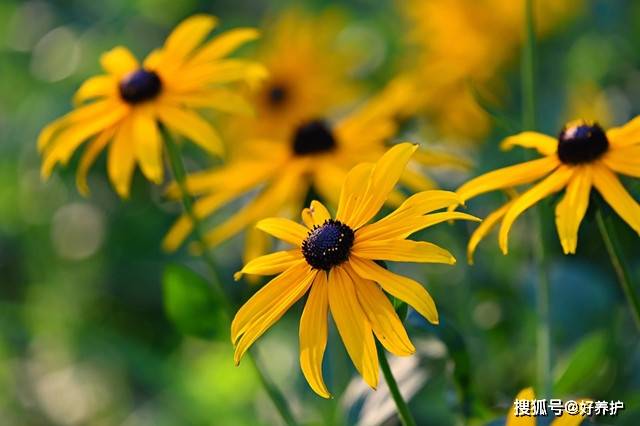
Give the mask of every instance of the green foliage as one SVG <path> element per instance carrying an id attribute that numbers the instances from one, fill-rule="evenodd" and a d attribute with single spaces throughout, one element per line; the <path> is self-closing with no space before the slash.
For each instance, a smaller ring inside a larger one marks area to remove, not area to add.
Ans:
<path id="1" fill-rule="evenodd" d="M 609 340 L 606 334 L 600 330 L 587 336 L 581 341 L 568 359 L 564 367 L 558 369 L 557 379 L 554 388 L 554 395 L 574 395 L 587 396 L 582 394 L 594 384 L 594 380 L 598 377 L 607 364 L 607 360 Z"/>

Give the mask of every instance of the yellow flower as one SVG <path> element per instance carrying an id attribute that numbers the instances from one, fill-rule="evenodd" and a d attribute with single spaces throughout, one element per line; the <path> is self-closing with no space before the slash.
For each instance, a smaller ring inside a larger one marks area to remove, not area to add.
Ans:
<path id="1" fill-rule="evenodd" d="M 77 186 L 82 194 L 88 193 L 86 175 L 99 153 L 109 145 L 107 167 L 110 180 L 121 197 L 128 197 L 131 179 L 137 163 L 146 178 L 157 184 L 163 181 L 163 138 L 158 124 L 188 138 L 210 153 L 220 154 L 223 148 L 217 132 L 194 109 L 207 108 L 236 113 L 246 113 L 252 111 L 244 99 L 222 85 L 226 83 L 242 81 L 253 84 L 267 74 L 263 67 L 254 62 L 224 58 L 243 43 L 258 37 L 257 31 L 250 28 L 241 28 L 229 31 L 203 44 L 207 35 L 217 25 L 217 18 L 207 15 L 197 15 L 184 20 L 170 35 L 162 48 L 153 51 L 141 65 L 127 48 L 119 46 L 102 55 L 101 64 L 106 74 L 93 77 L 84 82 L 75 95 L 76 109 L 45 127 L 39 135 L 38 146 L 43 155 L 42 174 L 47 179 L 57 163 L 66 165 L 74 152 L 84 143 L 89 141 L 80 161 L 77 173 Z"/>
<path id="2" fill-rule="evenodd" d="M 444 191 L 426 191 L 413 195 L 392 213 L 376 222 L 369 224 L 385 202 L 417 147 L 406 142 L 393 147 L 375 163 L 361 163 L 349 172 L 342 187 L 336 216 L 333 220 L 325 206 L 315 200 L 302 214 L 304 226 L 285 218 L 271 218 L 260 221 L 257 227 L 273 236 L 293 245 L 293 249 L 270 254 L 250 261 L 234 278 L 239 279 L 242 274 L 278 275 L 257 292 L 236 314 L 231 327 L 231 339 L 235 346 L 234 359 L 237 365 L 248 348 L 298 300 L 309 291 L 309 295 L 300 321 L 300 362 L 303 373 L 313 390 L 325 399 L 330 396 L 322 378 L 322 362 L 327 340 L 327 316 L 329 308 L 349 355 L 358 371 L 373 389 L 377 386 L 379 369 L 374 334 L 387 350 L 399 356 L 414 354 L 415 349 L 385 292 L 407 303 L 433 324 L 438 324 L 438 314 L 434 302 L 427 291 L 417 282 L 389 271 L 375 261 L 426 262 L 452 264 L 456 261 L 449 252 L 431 243 L 406 240 L 409 235 L 434 224 L 454 219 L 478 220 L 472 216 L 457 212 L 430 213 L 456 204 L 459 200 L 455 193 Z"/>
<path id="3" fill-rule="evenodd" d="M 536 426 L 537 422 L 536 417 L 522 415 L 516 416 L 515 403 L 510 409 L 506 421 L 505 426 Z M 563 415 L 555 418 L 550 424 L 550 426 L 577 426 L 582 423 L 586 416 L 582 414 L 571 415 L 563 412 Z M 526 401 L 532 401 L 536 399 L 535 394 L 532 388 L 526 388 L 519 392 L 515 400 Z M 577 400 L 578 404 L 590 400 Z M 548 415 L 553 416 L 553 413 L 549 413 L 548 408 L 547 410 Z"/>
<path id="4" fill-rule="evenodd" d="M 502 147 L 507 149 L 516 145 L 537 150 L 544 157 L 487 173 L 462 185 L 457 192 L 463 201 L 487 192 L 532 183 L 544 177 L 544 179 L 491 214 L 475 232 L 469 244 L 469 258 L 478 242 L 500 221 L 499 242 L 504 255 L 508 250 L 508 235 L 511 227 L 520 214 L 544 198 L 566 188 L 565 195 L 557 205 L 555 211 L 557 231 L 565 254 L 576 253 L 579 226 L 586 212 L 592 187 L 596 189 L 617 214 L 640 234 L 640 207 L 622 185 L 616 173 L 640 178 L 640 116 L 625 125 L 605 131 L 596 122 L 575 121 L 566 125 L 557 138 L 534 132 L 524 132 L 503 140 Z"/>
<path id="5" fill-rule="evenodd" d="M 338 200 L 336 196 L 347 173 L 353 166 L 363 161 L 374 161 L 384 153 L 387 147 L 384 143 L 398 130 L 394 115 L 410 94 L 405 86 L 392 85 L 379 96 L 374 98 L 354 112 L 334 124 L 324 117 L 314 117 L 300 123 L 291 129 L 291 134 L 282 139 L 260 138 L 251 139 L 242 144 L 242 154 L 223 167 L 190 175 L 187 179 L 187 188 L 191 193 L 200 197 L 194 205 L 195 213 L 202 218 L 207 217 L 229 202 L 257 188 L 258 194 L 246 205 L 206 235 L 206 243 L 211 246 L 219 244 L 262 218 L 282 214 L 292 218 L 301 207 L 311 186 L 325 200 L 335 206 Z M 420 150 L 402 176 L 402 183 L 413 192 L 434 188 L 436 184 L 421 173 L 423 165 L 452 164 L 459 160 L 443 154 L 431 153 Z M 177 249 L 193 229 L 188 215 L 183 215 L 173 226 L 163 241 L 163 247 L 170 251 Z M 403 201 L 402 193 L 394 192 L 390 198 L 396 205 Z M 179 188 L 175 184 L 168 190 L 171 196 L 179 196 Z"/>
<path id="6" fill-rule="evenodd" d="M 486 0 L 403 0 L 398 2 L 401 10 L 410 23 L 408 34 L 409 42 L 417 48 L 415 52 L 410 50 L 410 58 L 407 62 L 408 74 L 415 80 L 420 97 L 416 95 L 414 107 L 432 118 L 439 131 L 446 136 L 453 137 L 480 138 L 486 135 L 490 127 L 490 118 L 485 110 L 479 106 L 469 87 L 473 86 L 482 92 L 495 93 L 494 97 L 504 91 L 499 75 L 517 53 L 522 39 L 522 25 L 524 18 L 524 1 Z M 552 29 L 557 27 L 578 10 L 583 0 L 540 0 L 535 3 L 539 35 L 545 35 Z"/>
<path id="7" fill-rule="evenodd" d="M 313 15 L 296 8 L 284 12 L 273 21 L 267 21 L 264 26 L 264 36 L 260 45 L 256 57 L 269 71 L 269 76 L 264 84 L 250 94 L 256 113 L 254 117 L 235 117 L 229 121 L 227 130 L 231 139 L 242 141 L 252 137 L 287 137 L 293 128 L 301 122 L 320 116 L 325 116 L 337 107 L 344 106 L 344 102 L 353 100 L 358 91 L 358 84 L 352 75 L 355 65 L 352 56 L 341 50 L 338 40 L 341 32 L 346 26 L 345 21 L 339 12 L 332 9 L 317 15 Z"/>

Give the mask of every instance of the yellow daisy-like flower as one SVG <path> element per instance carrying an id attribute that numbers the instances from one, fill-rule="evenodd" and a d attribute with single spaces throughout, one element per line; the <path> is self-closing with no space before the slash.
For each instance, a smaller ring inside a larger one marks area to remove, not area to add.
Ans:
<path id="1" fill-rule="evenodd" d="M 217 18 L 207 15 L 196 15 L 185 20 L 170 34 L 162 48 L 153 51 L 141 65 L 128 49 L 120 46 L 102 55 L 101 64 L 106 74 L 93 77 L 84 82 L 75 95 L 76 109 L 45 127 L 38 137 L 38 147 L 43 156 L 42 175 L 47 179 L 57 163 L 67 164 L 74 152 L 84 143 L 89 141 L 80 161 L 77 173 L 77 186 L 81 193 L 88 194 L 86 178 L 87 172 L 101 151 L 109 145 L 107 167 L 110 180 L 121 197 L 128 197 L 133 172 L 137 163 L 146 178 L 157 184 L 162 182 L 164 171 L 162 158 L 163 142 L 159 124 L 191 140 L 210 153 L 222 154 L 223 146 L 215 129 L 194 110 L 202 107 L 236 113 L 251 113 L 251 108 L 243 98 L 222 85 L 240 81 L 254 84 L 266 76 L 265 68 L 255 62 L 236 59 L 225 59 L 227 55 L 246 42 L 258 37 L 256 29 L 240 28 L 229 31 L 205 43 L 205 38 L 217 25 Z"/>
<path id="2" fill-rule="evenodd" d="M 500 72 L 505 68 L 516 54 L 521 43 L 525 1 L 487 0 L 403 0 L 398 2 L 400 9 L 409 20 L 408 41 L 418 49 L 411 51 L 410 58 L 407 62 L 408 73 L 416 82 L 418 96 L 414 97 L 415 108 L 429 116 L 443 135 L 453 137 L 480 138 L 486 134 L 490 127 L 490 118 L 486 111 L 478 104 L 470 86 L 492 93 L 501 92 Z M 535 2 L 537 31 L 542 37 L 580 10 L 582 0 L 541 0 Z"/>
<path id="3" fill-rule="evenodd" d="M 359 91 L 357 81 L 351 76 L 355 65 L 351 55 L 341 49 L 338 41 L 340 33 L 346 26 L 345 20 L 337 10 L 331 9 L 319 14 L 314 15 L 297 8 L 283 12 L 274 20 L 269 20 L 264 24 L 263 38 L 256 56 L 257 60 L 265 65 L 269 72 L 269 76 L 264 84 L 250 94 L 256 113 L 254 117 L 235 117 L 228 122 L 228 131 L 231 138 L 240 142 L 251 137 L 287 137 L 292 129 L 301 122 L 320 116 L 325 116 L 335 108 L 353 99 Z"/>
<path id="4" fill-rule="evenodd" d="M 257 292 L 236 314 L 231 327 L 231 338 L 236 348 L 234 359 L 237 364 L 249 347 L 299 299 L 310 292 L 300 322 L 300 362 L 303 373 L 313 390 L 325 399 L 330 396 L 322 378 L 322 362 L 327 340 L 327 315 L 330 310 L 346 349 L 356 368 L 371 387 L 377 388 L 379 367 L 374 335 L 388 351 L 400 356 L 414 353 L 415 349 L 385 292 L 407 303 L 433 324 L 439 323 L 435 304 L 428 292 L 417 282 L 389 271 L 375 261 L 426 262 L 452 264 L 456 261 L 449 252 L 431 243 L 407 240 L 408 235 L 441 222 L 455 219 L 478 220 L 472 216 L 458 212 L 431 212 L 458 204 L 457 194 L 446 191 L 426 191 L 413 195 L 389 215 L 374 223 L 368 224 L 382 207 L 417 147 L 406 142 L 393 147 L 375 163 L 362 163 L 349 172 L 342 187 L 336 216 L 333 220 L 325 206 L 315 200 L 301 215 L 305 226 L 284 218 L 271 218 L 260 221 L 257 227 L 275 237 L 294 245 L 293 249 L 274 253 L 254 259 L 235 275 L 238 280 L 242 274 L 278 275 Z"/>
<path id="5" fill-rule="evenodd" d="M 510 409 L 506 421 L 505 426 L 537 426 L 537 418 L 531 415 L 516 415 L 516 411 L 515 407 L 516 401 Z M 555 418 L 550 424 L 550 426 L 579 426 L 587 416 L 579 413 L 575 415 L 571 415 L 567 413 L 563 413 L 563 415 Z M 526 401 L 530 403 L 536 399 L 535 394 L 532 388 L 526 388 L 519 392 L 515 400 Z M 578 400 L 577 403 L 580 404 L 590 400 Z M 552 413 L 548 413 L 549 415 L 553 415 Z"/>
<path id="6" fill-rule="evenodd" d="M 374 161 L 384 153 L 387 147 L 385 143 L 397 130 L 396 113 L 409 94 L 406 87 L 393 85 L 357 110 L 334 124 L 323 117 L 317 117 L 304 121 L 293 127 L 287 138 L 258 138 L 245 141 L 241 155 L 223 167 L 190 175 L 187 179 L 187 187 L 190 193 L 200 197 L 194 204 L 195 214 L 203 218 L 212 214 L 225 204 L 252 190 L 258 189 L 258 194 L 242 208 L 206 235 L 206 243 L 211 246 L 217 245 L 264 217 L 284 214 L 292 218 L 301 207 L 311 186 L 325 200 L 335 206 L 344 177 L 351 168 L 362 161 Z M 448 155 L 420 150 L 402 175 L 402 183 L 414 192 L 435 188 L 435 183 L 420 172 L 423 165 L 454 164 L 458 159 Z M 163 241 L 163 247 L 169 251 L 177 249 L 192 231 L 192 220 L 184 214 L 173 226 Z M 403 196 L 395 191 L 390 197 L 396 205 L 402 202 Z M 175 185 L 169 189 L 169 196 L 179 196 L 179 188 Z"/>
<path id="7" fill-rule="evenodd" d="M 490 191 L 514 187 L 544 179 L 491 214 L 476 231 L 469 242 L 469 258 L 481 239 L 500 221 L 499 244 L 504 254 L 508 253 L 508 234 L 514 222 L 524 211 L 544 198 L 566 188 L 564 196 L 557 205 L 555 211 L 557 231 L 565 254 L 576 253 L 579 226 L 587 210 L 591 188 L 595 188 L 618 215 L 640 234 L 640 207 L 622 185 L 616 173 L 640 178 L 640 116 L 623 126 L 605 131 L 597 123 L 581 120 L 567 124 L 557 138 L 534 132 L 524 132 L 504 140 L 501 147 L 508 149 L 516 145 L 537 150 L 543 157 L 538 159 L 486 173 L 462 185 L 457 192 L 463 201 Z"/>

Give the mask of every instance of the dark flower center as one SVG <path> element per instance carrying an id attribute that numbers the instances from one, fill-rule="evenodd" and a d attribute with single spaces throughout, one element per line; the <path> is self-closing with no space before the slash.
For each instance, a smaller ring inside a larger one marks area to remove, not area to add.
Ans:
<path id="1" fill-rule="evenodd" d="M 282 85 L 276 84 L 267 89 L 267 98 L 269 105 L 276 108 L 282 106 L 286 101 L 288 97 L 288 91 L 286 87 Z"/>
<path id="2" fill-rule="evenodd" d="M 566 164 L 577 164 L 590 162 L 598 158 L 606 152 L 609 146 L 609 142 L 605 132 L 597 123 L 589 124 L 583 122 L 566 126 L 561 132 L 558 137 L 558 156 L 561 161 Z"/>
<path id="3" fill-rule="evenodd" d="M 142 69 L 139 69 L 128 74 L 120 81 L 119 88 L 121 98 L 126 102 L 130 104 L 135 104 L 150 100 L 156 97 L 160 92 L 162 87 L 162 83 L 159 77 L 155 72 Z"/>
<path id="4" fill-rule="evenodd" d="M 330 151 L 334 149 L 336 145 L 336 141 L 330 128 L 325 121 L 317 119 L 304 123 L 297 128 L 293 137 L 293 150 L 296 155 L 304 155 L 321 153 Z"/>
<path id="5" fill-rule="evenodd" d="M 348 260 L 349 255 L 354 241 L 354 231 L 348 226 L 337 220 L 329 219 L 319 226 L 317 224 L 309 233 L 302 245 L 302 252 L 308 264 L 316 269 L 328 270 Z"/>

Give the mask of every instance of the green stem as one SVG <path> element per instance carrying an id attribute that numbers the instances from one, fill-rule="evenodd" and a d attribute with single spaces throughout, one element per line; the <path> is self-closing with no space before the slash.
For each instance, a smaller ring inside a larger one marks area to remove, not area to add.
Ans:
<path id="1" fill-rule="evenodd" d="M 550 302 L 550 287 L 544 250 L 542 207 L 538 206 L 534 213 L 536 217 L 538 239 L 534 249 L 538 272 L 538 281 L 536 289 L 537 307 L 536 350 L 538 386 L 538 395 L 542 398 L 547 398 L 551 396 L 552 381 L 551 376 L 551 346 L 549 308 Z M 525 37 L 522 51 L 521 68 L 522 100 L 522 118 L 523 130 L 535 130 L 536 126 L 535 56 L 536 46 L 534 6 L 534 0 L 525 0 L 524 26 L 525 30 Z"/>
<path id="2" fill-rule="evenodd" d="M 170 168 L 176 182 L 180 189 L 181 195 L 181 201 L 185 212 L 193 223 L 194 233 L 202 248 L 202 256 L 211 273 L 211 288 L 216 294 L 219 300 L 223 300 L 228 322 L 233 316 L 234 309 L 225 291 L 218 273 L 218 269 L 216 261 L 206 248 L 204 234 L 200 220 L 195 213 L 193 205 L 193 200 L 187 189 L 186 182 L 186 173 L 179 146 L 175 142 L 169 132 L 163 129 L 163 134 Z M 297 424 L 282 394 L 268 378 L 261 369 L 255 353 L 248 351 L 246 355 L 263 387 L 285 423 L 290 426 L 296 426 Z"/>
<path id="3" fill-rule="evenodd" d="M 615 271 L 616 275 L 625 295 L 633 315 L 636 326 L 640 329 L 640 300 L 632 285 L 631 279 L 619 246 L 616 233 L 611 224 L 604 219 L 601 208 L 598 208 L 596 212 L 596 218 L 598 226 L 612 265 Z"/>
<path id="4" fill-rule="evenodd" d="M 403 398 L 390 368 L 384 348 L 378 343 L 377 343 L 379 362 L 388 387 L 394 401 L 396 405 L 398 414 L 402 424 L 405 426 L 415 426 L 416 424 L 411 414 L 407 404 Z"/>

